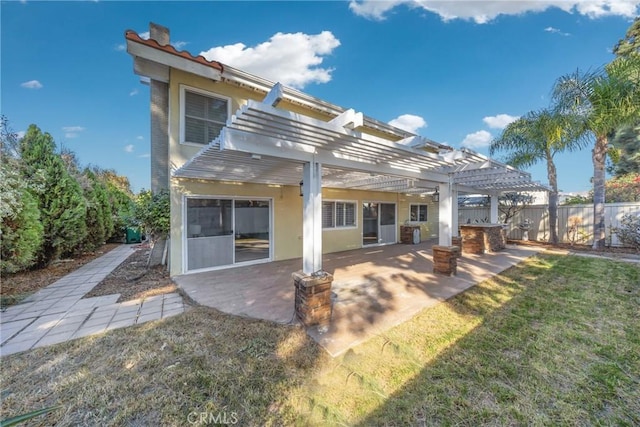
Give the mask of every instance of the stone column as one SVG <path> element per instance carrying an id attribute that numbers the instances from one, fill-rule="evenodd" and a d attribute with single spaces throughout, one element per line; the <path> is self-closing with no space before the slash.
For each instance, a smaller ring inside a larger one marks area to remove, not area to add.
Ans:
<path id="1" fill-rule="evenodd" d="M 332 309 L 331 288 L 333 276 L 326 272 L 315 273 L 310 276 L 301 271 L 292 274 L 295 287 L 295 312 L 298 319 L 306 326 L 328 326 L 331 320 Z"/>
<path id="2" fill-rule="evenodd" d="M 436 245 L 432 247 L 433 255 L 433 272 L 451 276 L 457 275 L 457 259 L 459 251 L 459 248 L 455 246 L 440 246 Z"/>

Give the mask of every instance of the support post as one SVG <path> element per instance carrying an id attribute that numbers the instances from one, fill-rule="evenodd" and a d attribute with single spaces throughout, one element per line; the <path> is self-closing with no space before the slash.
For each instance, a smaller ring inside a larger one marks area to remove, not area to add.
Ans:
<path id="1" fill-rule="evenodd" d="M 459 237 L 459 214 L 458 207 L 459 209 L 458 202 L 458 190 L 457 185 L 453 184 L 452 187 L 452 237 Z"/>
<path id="2" fill-rule="evenodd" d="M 322 270 L 322 196 L 321 187 L 322 167 L 320 163 L 313 161 L 303 165 L 303 273 L 310 275 L 311 274 Z"/>
<path id="3" fill-rule="evenodd" d="M 498 211 L 499 199 L 498 201 L 499 196 L 497 192 L 493 192 L 491 193 L 490 194 L 490 223 L 495 224 L 499 223 L 499 209 Z"/>
<path id="4" fill-rule="evenodd" d="M 443 185 L 440 185 L 439 218 L 439 246 L 451 246 L 452 240 L 453 210 L 453 199 L 452 195 L 453 191 L 452 175 L 449 175 L 449 181 Z"/>

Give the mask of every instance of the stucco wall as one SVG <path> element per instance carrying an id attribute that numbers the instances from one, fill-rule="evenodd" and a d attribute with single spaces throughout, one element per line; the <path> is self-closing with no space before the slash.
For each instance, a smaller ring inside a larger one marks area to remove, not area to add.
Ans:
<path id="1" fill-rule="evenodd" d="M 183 268 L 184 241 L 182 235 L 184 225 L 183 216 L 183 206 L 184 196 L 220 196 L 250 198 L 268 198 L 272 200 L 273 226 L 272 246 L 273 260 L 281 260 L 294 258 L 302 256 L 302 199 L 297 186 L 266 185 L 243 183 L 228 183 L 217 181 L 203 181 L 172 178 L 171 183 L 171 231 L 170 270 L 172 275 L 184 273 Z M 353 228 L 323 230 L 323 252 L 328 253 L 362 247 L 362 202 L 392 202 L 397 204 L 397 240 L 400 236 L 399 227 L 409 221 L 410 203 L 428 203 L 428 222 L 422 226 L 422 239 L 436 236 L 438 219 L 437 205 L 432 204 L 430 199 L 393 193 L 323 189 L 323 198 L 329 200 L 355 201 L 357 207 L 356 212 L 357 226 Z M 169 155 L 170 169 L 174 171 L 195 155 L 202 149 L 202 145 L 180 144 L 180 97 L 181 85 L 198 89 L 229 98 L 231 102 L 230 114 L 234 114 L 248 99 L 263 100 L 263 94 L 222 82 L 217 82 L 175 69 L 171 69 L 169 92 Z M 331 118 L 322 113 L 310 110 L 283 100 L 277 107 L 327 121 Z"/>
<path id="2" fill-rule="evenodd" d="M 171 187 L 171 247 L 170 270 L 172 275 L 183 274 L 183 260 L 184 242 L 182 234 L 184 227 L 183 208 L 184 196 L 219 196 L 249 198 L 269 198 L 272 202 L 273 221 L 272 252 L 274 261 L 302 257 L 302 199 L 299 195 L 299 188 L 295 186 L 266 185 L 242 183 L 228 183 L 215 181 L 201 181 L 182 179 L 173 179 Z M 428 205 L 428 221 L 422 226 L 422 239 L 433 237 L 437 233 L 438 213 L 437 206 L 428 198 L 381 192 L 355 191 L 324 188 L 322 199 L 350 201 L 356 202 L 356 228 L 323 230 L 323 253 L 330 253 L 362 247 L 362 202 L 381 202 L 396 203 L 397 211 L 397 240 L 400 235 L 399 227 L 409 221 L 410 203 L 422 203 Z"/>

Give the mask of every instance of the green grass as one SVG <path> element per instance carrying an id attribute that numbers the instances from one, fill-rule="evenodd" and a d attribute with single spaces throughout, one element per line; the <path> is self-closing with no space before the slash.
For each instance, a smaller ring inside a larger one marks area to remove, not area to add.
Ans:
<path id="1" fill-rule="evenodd" d="M 185 425 L 191 413 L 234 416 L 240 425 L 487 425 L 639 425 L 640 417 L 640 268 L 636 265 L 592 258 L 552 255 L 535 257 L 431 309 L 332 360 L 298 329 L 228 316 L 202 307 L 178 317 L 2 358 L 2 386 L 12 392 L 2 401 L 2 418 L 59 403 L 65 408 L 41 419 L 42 424 Z"/>

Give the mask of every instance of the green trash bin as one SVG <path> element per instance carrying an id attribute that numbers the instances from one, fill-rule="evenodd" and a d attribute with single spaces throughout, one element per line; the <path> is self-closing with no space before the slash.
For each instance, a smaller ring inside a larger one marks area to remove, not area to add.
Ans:
<path id="1" fill-rule="evenodd" d="M 126 230 L 126 238 L 125 240 L 127 244 L 134 243 L 141 243 L 141 231 L 139 227 L 127 227 Z"/>

